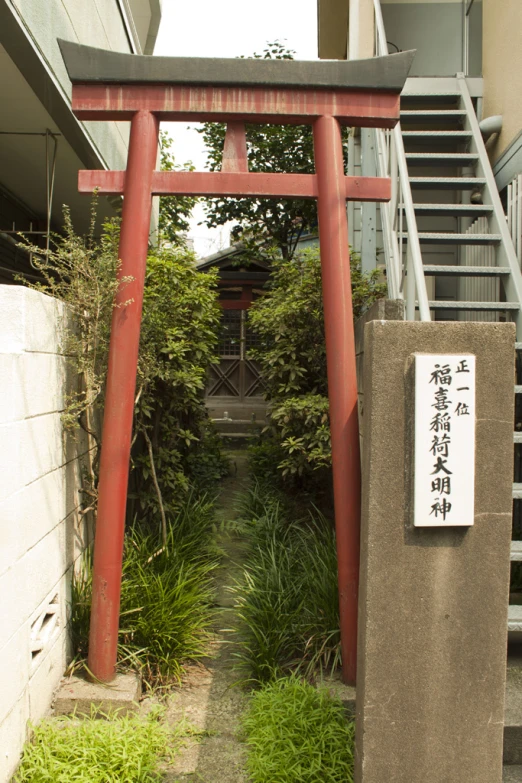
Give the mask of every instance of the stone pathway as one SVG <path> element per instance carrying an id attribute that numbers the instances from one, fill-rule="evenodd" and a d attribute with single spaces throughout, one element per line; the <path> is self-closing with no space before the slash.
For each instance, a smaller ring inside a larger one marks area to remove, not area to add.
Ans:
<path id="1" fill-rule="evenodd" d="M 217 534 L 217 544 L 223 552 L 222 562 L 217 574 L 217 593 L 214 626 L 215 637 L 212 643 L 210 656 L 200 663 L 189 667 L 182 686 L 174 690 L 168 701 L 167 718 L 173 722 L 185 717 L 192 725 L 207 733 L 202 739 L 190 741 L 167 771 L 165 781 L 171 783 L 247 783 L 248 779 L 244 771 L 244 749 L 237 736 L 240 716 L 245 706 L 246 695 L 238 684 L 238 676 L 234 669 L 233 645 L 227 631 L 234 623 L 233 597 L 227 589 L 239 572 L 240 564 L 244 556 L 245 546 L 237 534 L 227 529 L 226 523 L 234 519 L 237 512 L 234 507 L 235 497 L 247 480 L 246 451 L 229 452 L 233 467 L 233 475 L 224 480 L 218 503 L 218 516 L 221 524 Z"/>

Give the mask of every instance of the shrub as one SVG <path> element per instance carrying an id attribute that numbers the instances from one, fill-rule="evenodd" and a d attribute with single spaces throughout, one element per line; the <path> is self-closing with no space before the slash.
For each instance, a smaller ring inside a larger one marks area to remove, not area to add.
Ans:
<path id="1" fill-rule="evenodd" d="M 332 525 L 316 511 L 307 518 L 299 519 L 292 515 L 291 506 L 285 506 L 272 494 L 257 490 L 250 502 L 254 501 L 256 510 L 247 521 L 251 547 L 241 580 L 235 584 L 236 606 L 240 621 L 237 657 L 249 680 L 255 683 L 265 682 L 282 673 L 294 670 L 309 676 L 322 669 L 334 669 L 340 662 L 340 641 L 335 538 Z"/>
<path id="2" fill-rule="evenodd" d="M 217 275 L 212 271 L 204 275 L 197 272 L 194 254 L 182 246 L 149 250 L 144 295 L 134 421 L 133 458 L 130 488 L 129 518 L 137 515 L 155 526 L 162 509 L 165 514 L 175 511 L 193 483 L 208 490 L 214 481 L 226 472 L 226 463 L 222 458 L 204 406 L 204 392 L 208 369 L 215 358 L 220 312 L 216 291 Z M 65 302 L 72 317 L 64 326 L 62 341 L 63 352 L 68 358 L 72 377 L 77 379 L 67 397 L 63 420 L 70 429 L 82 427 L 94 440 L 90 475 L 85 475 L 83 489 L 89 510 L 96 510 L 100 436 L 97 426 L 103 411 L 108 352 L 114 297 L 119 285 L 124 289 L 128 279 L 117 282 L 119 226 L 117 220 L 104 225 L 100 240 L 95 237 L 96 203 L 94 199 L 90 233 L 84 237 L 75 233 L 68 209 L 64 211 L 64 236 L 54 236 L 51 251 L 34 248 L 34 263 L 42 278 L 34 287 Z M 179 218 L 183 211 L 181 203 L 172 207 Z"/>
<path id="3" fill-rule="evenodd" d="M 296 256 L 290 261 L 279 259 L 274 260 L 270 287 L 266 295 L 255 302 L 249 312 L 249 320 L 260 339 L 260 345 L 251 355 L 260 362 L 266 386 L 265 394 L 269 403 L 270 425 L 265 435 L 278 457 L 278 471 L 285 479 L 300 483 L 315 478 L 324 484 L 331 461 L 331 449 L 329 428 L 326 365 L 320 259 L 319 250 L 315 248 Z M 353 315 L 355 319 L 375 300 L 385 295 L 386 286 L 379 282 L 379 271 L 362 274 L 358 254 L 351 253 Z"/>
<path id="4" fill-rule="evenodd" d="M 193 254 L 182 248 L 148 253 L 138 376 L 135 430 L 138 436 L 133 450 L 134 474 L 132 481 L 130 516 L 138 515 L 141 520 L 155 526 L 163 505 L 165 515 L 174 512 L 193 483 L 207 492 L 227 471 L 226 461 L 222 458 L 217 437 L 204 406 L 204 394 L 208 369 L 214 358 L 220 320 L 220 310 L 216 296 L 216 278 L 213 272 L 208 276 L 197 272 Z M 154 480 L 154 471 L 160 488 L 161 501 Z"/>
<path id="5" fill-rule="evenodd" d="M 157 535 L 136 525 L 128 531 L 125 541 L 121 598 L 118 661 L 141 671 L 146 685 L 154 687 L 173 680 L 179 680 L 185 661 L 205 655 L 209 634 L 213 596 L 212 574 L 218 563 L 214 555 L 211 535 L 214 521 L 213 502 L 191 493 L 167 527 L 167 545 L 160 546 Z M 72 622 L 77 658 L 84 658 L 87 653 L 92 585 L 89 559 L 81 573 L 74 577 L 72 595 Z"/>
<path id="6" fill-rule="evenodd" d="M 347 783 L 353 782 L 354 722 L 346 720 L 341 702 L 328 694 L 294 678 L 288 678 L 269 683 L 252 695 L 250 707 L 243 720 L 242 725 L 248 751 L 247 767 L 252 783 Z"/>
<path id="7" fill-rule="evenodd" d="M 161 780 L 157 764 L 162 758 L 171 757 L 183 734 L 181 725 L 174 730 L 161 720 L 161 713 L 153 711 L 144 719 L 134 715 L 109 720 L 100 720 L 103 714 L 93 713 L 92 717 L 80 720 L 65 716 L 47 719 L 34 729 L 32 741 L 26 744 L 20 766 L 13 779 L 14 783 L 85 783 L 148 783 Z"/>

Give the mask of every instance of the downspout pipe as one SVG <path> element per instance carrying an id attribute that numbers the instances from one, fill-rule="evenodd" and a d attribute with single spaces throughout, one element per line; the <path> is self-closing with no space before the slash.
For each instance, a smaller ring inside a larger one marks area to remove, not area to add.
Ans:
<path id="1" fill-rule="evenodd" d="M 503 124 L 503 115 L 494 115 L 484 119 L 479 123 L 479 127 L 482 135 L 485 140 L 494 134 L 500 134 L 502 130 Z"/>

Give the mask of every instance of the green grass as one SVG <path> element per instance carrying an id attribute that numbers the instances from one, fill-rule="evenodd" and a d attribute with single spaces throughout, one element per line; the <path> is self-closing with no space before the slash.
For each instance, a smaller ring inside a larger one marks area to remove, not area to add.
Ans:
<path id="1" fill-rule="evenodd" d="M 172 758 L 188 730 L 181 724 L 174 729 L 161 720 L 161 713 L 154 711 L 145 718 L 133 715 L 105 720 L 95 717 L 78 720 L 70 717 L 49 718 L 34 729 L 32 740 L 26 744 L 20 766 L 13 779 L 13 783 L 147 783 L 162 779 L 158 769 L 159 760 Z"/>
<path id="2" fill-rule="evenodd" d="M 251 549 L 240 580 L 235 585 L 237 613 L 240 619 L 237 656 L 250 681 L 257 683 L 266 682 L 282 673 L 296 671 L 312 677 L 317 671 L 334 669 L 340 664 L 340 639 L 335 538 L 331 523 L 316 510 L 305 519 L 297 519 L 292 515 L 291 508 L 281 504 L 275 495 L 254 486 L 243 501 L 242 511 L 251 543 Z"/>
<path id="3" fill-rule="evenodd" d="M 123 567 L 118 657 L 119 665 L 139 669 L 146 685 L 155 687 L 180 679 L 185 661 L 199 658 L 206 653 L 211 621 L 211 608 L 214 596 L 212 577 L 218 561 L 212 545 L 212 532 L 214 521 L 214 504 L 210 500 L 192 495 L 169 523 L 166 549 L 158 541 L 158 537 L 136 525 L 126 532 Z M 72 627 L 77 659 L 85 659 L 87 653 L 92 583 L 90 562 L 86 561 L 86 567 L 74 580 L 72 592 Z"/>
<path id="4" fill-rule="evenodd" d="M 341 702 L 322 690 L 317 690 L 308 684 L 292 677 L 274 681 L 264 686 L 251 697 L 251 705 L 242 722 L 243 732 L 248 751 L 247 768 L 252 783 L 353 783 L 354 724 L 345 717 Z"/>

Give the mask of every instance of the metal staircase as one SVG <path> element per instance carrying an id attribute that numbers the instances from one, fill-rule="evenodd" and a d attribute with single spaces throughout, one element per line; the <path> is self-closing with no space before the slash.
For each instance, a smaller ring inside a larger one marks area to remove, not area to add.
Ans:
<path id="1" fill-rule="evenodd" d="M 475 106 L 464 74 L 452 78 L 409 79 L 401 100 L 401 124 L 393 131 L 375 130 L 378 175 L 392 177 L 392 202 L 380 209 L 390 297 L 405 299 L 407 319 L 466 321 L 513 321 L 517 328 L 517 379 L 515 387 L 517 419 L 522 427 L 522 275 L 480 128 Z M 515 534 L 522 538 L 522 465 L 522 431 L 514 431 L 515 469 L 520 475 L 513 487 Z M 388 54 L 379 0 L 374 0 L 378 54 Z M 522 632 L 522 605 L 510 605 L 508 626 L 510 631 Z M 522 540 L 512 542 L 511 560 L 522 562 Z"/>

